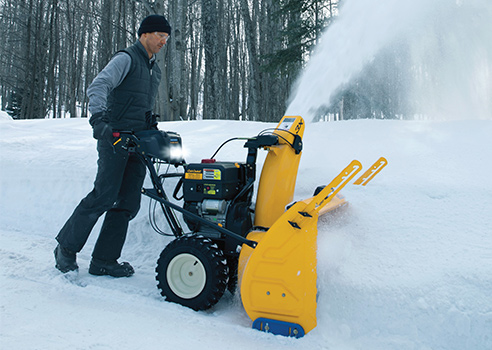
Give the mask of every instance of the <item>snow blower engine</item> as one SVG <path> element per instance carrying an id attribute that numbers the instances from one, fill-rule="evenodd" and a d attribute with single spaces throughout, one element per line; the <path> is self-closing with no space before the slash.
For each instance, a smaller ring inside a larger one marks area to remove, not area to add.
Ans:
<path id="1" fill-rule="evenodd" d="M 210 162 L 208 160 L 202 163 L 187 165 L 185 174 L 182 183 L 183 191 L 184 209 L 239 234 L 244 236 L 252 227 L 252 222 L 250 210 L 252 191 L 252 186 L 248 186 L 248 167 L 246 163 L 217 162 Z M 199 232 L 210 238 L 220 239 L 220 233 L 209 227 L 203 225 L 189 217 L 184 216 L 184 220 L 191 232 Z M 231 249 L 236 247 L 228 247 Z"/>

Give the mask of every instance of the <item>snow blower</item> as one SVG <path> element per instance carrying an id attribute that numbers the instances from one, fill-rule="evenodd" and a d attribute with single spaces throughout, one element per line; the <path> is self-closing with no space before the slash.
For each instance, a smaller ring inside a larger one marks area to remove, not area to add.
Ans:
<path id="1" fill-rule="evenodd" d="M 317 223 L 319 216 L 347 203 L 338 192 L 350 182 L 362 168 L 361 162 L 354 160 L 327 185 L 318 187 L 311 198 L 293 203 L 295 185 L 303 143 L 304 123 L 303 118 L 284 116 L 275 129 L 268 129 L 251 138 L 235 138 L 224 142 L 213 156 L 198 163 L 186 164 L 181 155 L 181 138 L 177 133 L 152 130 L 133 134 L 123 133 L 120 140 L 130 152 L 137 153 L 148 168 L 153 187 L 142 189 L 143 194 L 159 203 L 175 239 L 164 248 L 157 262 L 156 277 L 161 294 L 168 300 L 196 310 L 206 310 L 218 302 L 227 288 L 233 292 L 239 286 L 243 305 L 255 329 L 285 336 L 301 337 L 316 327 L 316 278 Z M 246 162 L 216 162 L 215 155 L 224 145 L 233 140 L 243 140 L 247 153 Z M 388 163 L 382 156 L 353 184 L 366 185 Z M 268 150 L 261 173 L 255 203 L 253 203 L 258 149 Z M 171 177 L 179 178 L 172 197 L 184 204 L 178 205 L 170 201 L 164 189 L 164 180 Z M 158 174 L 161 162 L 184 168 L 183 172 Z M 175 212 L 181 213 L 189 230 L 186 234 Z"/>

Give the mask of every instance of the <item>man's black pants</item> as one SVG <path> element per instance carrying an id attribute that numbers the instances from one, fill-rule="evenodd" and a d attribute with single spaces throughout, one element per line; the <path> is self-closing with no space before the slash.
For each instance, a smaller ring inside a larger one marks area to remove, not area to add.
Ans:
<path id="1" fill-rule="evenodd" d="M 93 190 L 81 201 L 61 230 L 56 238 L 60 245 L 74 252 L 78 252 L 82 249 L 99 217 L 106 212 L 103 224 L 92 254 L 94 258 L 107 261 L 113 261 L 119 259 L 125 240 L 129 221 L 135 217 L 140 207 L 141 191 L 146 172 L 145 165 L 134 155 L 129 155 L 128 152 L 118 147 L 114 147 L 107 141 L 99 140 L 97 146 L 99 155 L 98 168 Z"/>

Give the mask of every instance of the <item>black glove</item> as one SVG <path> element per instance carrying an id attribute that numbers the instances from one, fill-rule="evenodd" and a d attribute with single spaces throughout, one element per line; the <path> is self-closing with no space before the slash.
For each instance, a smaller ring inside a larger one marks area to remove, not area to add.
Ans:
<path id="1" fill-rule="evenodd" d="M 154 114 L 152 116 L 152 121 L 150 127 L 151 130 L 158 130 L 158 124 L 157 119 L 160 119 L 160 115 Z"/>
<path id="2" fill-rule="evenodd" d="M 160 119 L 160 116 L 156 114 L 152 114 L 151 112 L 146 112 L 146 121 L 150 130 L 158 130 L 158 124 L 157 119 Z"/>
<path id="3" fill-rule="evenodd" d="M 107 140 L 112 142 L 113 138 L 113 130 L 107 122 L 107 118 L 106 117 L 105 112 L 98 112 L 91 116 L 89 121 L 93 128 L 93 137 L 98 140 Z"/>

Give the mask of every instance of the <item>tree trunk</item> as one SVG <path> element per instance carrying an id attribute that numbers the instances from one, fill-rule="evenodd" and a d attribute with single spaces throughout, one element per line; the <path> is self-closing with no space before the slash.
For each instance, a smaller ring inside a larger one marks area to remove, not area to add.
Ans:
<path id="1" fill-rule="evenodd" d="M 112 0 L 102 0 L 101 18 L 101 22 L 99 34 L 98 61 L 98 71 L 102 70 L 109 61 L 113 53 L 112 36 L 113 36 L 112 15 Z"/>
<path id="2" fill-rule="evenodd" d="M 241 0 L 241 7 L 244 24 L 245 35 L 245 39 L 248 51 L 249 70 L 248 83 L 248 93 L 249 91 L 247 113 L 246 119 L 254 121 L 260 120 L 259 109 L 259 97 L 261 93 L 260 88 L 260 69 L 258 53 L 256 41 L 256 29 L 251 19 L 247 0 Z M 253 8 L 257 7 L 257 0 L 253 0 Z"/>
<path id="3" fill-rule="evenodd" d="M 217 119 L 218 112 L 217 95 L 219 81 L 218 80 L 218 66 L 217 62 L 218 52 L 217 21 L 218 22 L 216 0 L 202 0 L 202 22 L 205 59 L 204 94 L 203 119 Z"/>

